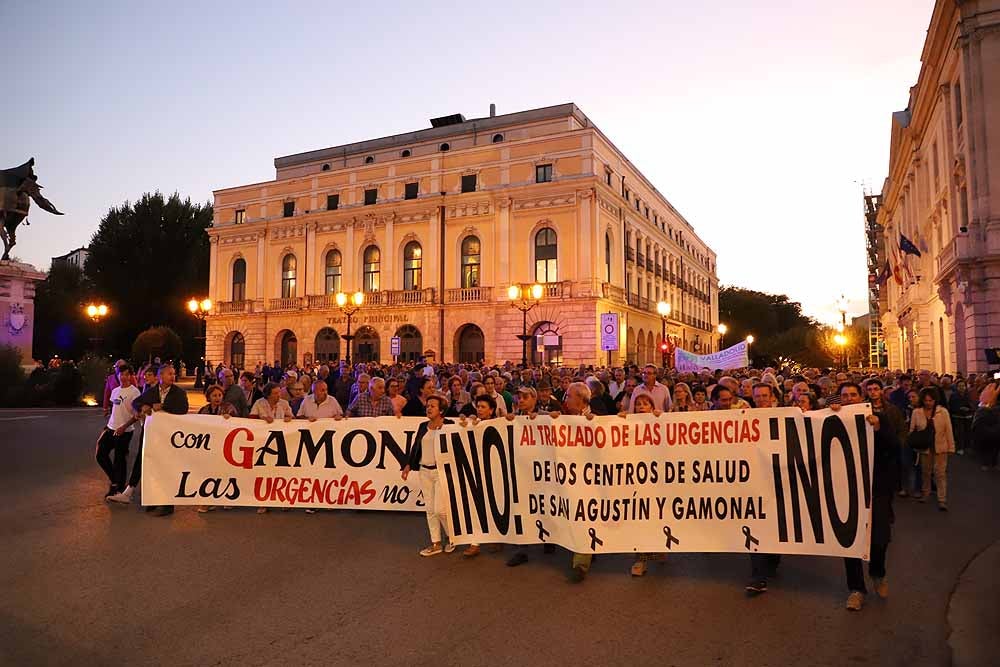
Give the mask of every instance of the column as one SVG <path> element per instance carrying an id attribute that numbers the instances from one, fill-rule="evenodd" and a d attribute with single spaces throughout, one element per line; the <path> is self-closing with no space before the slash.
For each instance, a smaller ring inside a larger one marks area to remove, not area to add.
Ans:
<path id="1" fill-rule="evenodd" d="M 590 280 L 594 275 L 593 239 L 594 233 L 592 210 L 593 190 L 586 190 L 576 192 L 578 229 L 577 236 L 577 264 L 574 276 L 561 275 L 560 279 L 574 278 L 578 281 Z M 560 244 L 564 242 L 563 239 L 559 239 Z"/>
<path id="2" fill-rule="evenodd" d="M 310 222 L 305 225 L 306 267 L 305 296 L 316 294 L 315 286 L 316 280 L 316 255 L 317 251 L 316 246 L 316 222 Z"/>
<path id="3" fill-rule="evenodd" d="M 261 300 L 265 299 L 265 266 L 267 262 L 266 251 L 266 242 L 267 232 L 264 230 L 257 234 L 257 245 L 256 264 L 257 270 L 256 299 Z"/>
<path id="4" fill-rule="evenodd" d="M 394 236 L 394 213 L 385 217 L 385 236 L 384 247 L 382 251 L 383 260 L 381 268 L 384 280 L 381 286 L 383 290 L 392 290 L 397 288 L 395 277 L 396 260 L 395 249 L 396 242 Z M 400 281 L 399 288 L 402 289 L 402 281 Z"/>
<path id="5" fill-rule="evenodd" d="M 496 204 L 497 210 L 495 232 L 495 260 L 482 267 L 493 275 L 483 275 L 483 285 L 492 285 L 497 288 L 510 282 L 510 238 L 511 228 L 510 224 L 512 201 L 508 196 L 498 200 Z M 488 248 L 484 254 L 488 256 L 492 254 Z"/>
<path id="6" fill-rule="evenodd" d="M 358 255 L 358 250 L 355 244 L 355 237 L 354 220 L 349 220 L 347 224 L 346 246 L 342 253 L 342 260 L 343 264 L 342 271 L 342 290 L 346 293 L 350 294 L 360 289 L 362 285 L 360 273 L 356 267 L 356 262 Z"/>
<path id="7" fill-rule="evenodd" d="M 207 297 L 214 302 L 227 298 L 226 291 L 222 286 L 226 281 L 219 275 L 218 259 L 219 249 L 219 237 L 213 234 L 210 238 L 210 279 Z"/>

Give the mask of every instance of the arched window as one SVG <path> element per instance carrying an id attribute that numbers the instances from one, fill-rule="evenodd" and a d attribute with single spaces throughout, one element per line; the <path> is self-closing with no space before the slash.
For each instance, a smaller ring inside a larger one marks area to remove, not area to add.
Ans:
<path id="1" fill-rule="evenodd" d="M 380 288 L 380 251 L 377 246 L 371 245 L 365 249 L 363 257 L 363 288 L 365 292 L 377 292 Z"/>
<path id="2" fill-rule="evenodd" d="M 409 149 L 405 149 L 401 151 L 400 157 L 405 158 L 409 157 L 411 156 L 411 152 Z"/>
<path id="3" fill-rule="evenodd" d="M 446 142 L 441 144 L 439 148 L 442 152 L 450 150 L 450 144 Z"/>
<path id="4" fill-rule="evenodd" d="M 499 143 L 503 141 L 504 139 L 504 135 L 500 133 L 498 133 L 494 135 L 493 134 L 492 143 Z"/>
<path id="5" fill-rule="evenodd" d="M 364 161 L 365 164 L 370 164 L 374 163 L 375 159 L 373 156 L 367 156 Z"/>
<path id="6" fill-rule="evenodd" d="M 324 171 L 330 171 L 331 169 L 331 165 L 327 163 L 325 164 L 323 164 L 321 170 Z"/>
<path id="7" fill-rule="evenodd" d="M 326 254 L 325 269 L 325 294 L 335 294 L 342 291 L 342 254 L 337 250 L 331 250 Z"/>
<path id="8" fill-rule="evenodd" d="M 243 335 L 239 332 L 234 332 L 230 341 L 229 352 L 229 360 L 232 368 L 240 370 L 244 369 L 245 357 L 245 340 Z"/>
<path id="9" fill-rule="evenodd" d="M 281 287 L 281 294 L 282 298 L 291 298 L 296 296 L 296 272 L 297 264 L 295 255 L 291 254 L 286 254 L 282 262 Z"/>
<path id="10" fill-rule="evenodd" d="M 422 249 L 420 244 L 415 241 L 411 241 L 404 246 L 403 257 L 403 290 L 420 290 L 422 287 Z"/>
<path id="11" fill-rule="evenodd" d="M 605 242 L 605 259 L 606 277 L 605 282 L 611 284 L 611 247 L 612 243 L 610 234 L 606 233 Z"/>
<path id="12" fill-rule="evenodd" d="M 232 276 L 232 301 L 237 302 L 244 301 L 246 297 L 246 272 L 247 268 L 245 259 L 239 258 L 233 263 Z"/>
<path id="13" fill-rule="evenodd" d="M 557 277 L 556 263 L 557 259 L 557 242 L 555 230 L 546 227 L 538 231 L 535 237 L 535 281 L 541 283 L 557 282 Z"/>
<path id="14" fill-rule="evenodd" d="M 468 236 L 463 240 L 461 248 L 461 254 L 462 288 L 471 288 L 478 287 L 480 282 L 481 249 L 480 240 L 474 236 Z"/>

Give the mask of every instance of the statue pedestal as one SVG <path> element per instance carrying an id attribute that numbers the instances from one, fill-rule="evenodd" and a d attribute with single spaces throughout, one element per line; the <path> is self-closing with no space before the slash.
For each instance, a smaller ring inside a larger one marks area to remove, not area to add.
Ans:
<path id="1" fill-rule="evenodd" d="M 32 359 L 35 284 L 45 279 L 46 275 L 30 264 L 8 261 L 0 261 L 0 345 L 11 345 L 21 352 L 21 365 L 28 368 L 33 367 Z"/>

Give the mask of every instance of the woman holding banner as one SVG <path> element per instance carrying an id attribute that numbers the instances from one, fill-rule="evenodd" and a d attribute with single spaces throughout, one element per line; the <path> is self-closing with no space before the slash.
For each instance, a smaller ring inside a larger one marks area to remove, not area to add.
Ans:
<path id="1" fill-rule="evenodd" d="M 429 557 L 443 553 L 452 553 L 456 546 L 450 540 L 447 546 L 442 547 L 442 533 L 447 534 L 447 520 L 444 495 L 442 491 L 435 455 L 436 449 L 434 440 L 437 436 L 437 431 L 447 424 L 454 424 L 452 420 L 444 418 L 445 400 L 438 395 L 432 395 L 426 398 L 426 412 L 428 420 L 419 425 L 407 461 L 401 472 L 402 478 L 405 482 L 412 471 L 419 471 L 420 485 L 424 502 L 431 544 L 419 552 L 422 557 Z"/>
<path id="2" fill-rule="evenodd" d="M 674 387 L 673 394 L 673 404 L 671 412 L 687 412 L 695 410 L 694 401 L 690 387 L 686 382 L 677 382 Z M 640 412 L 637 407 L 636 412 Z"/>
<path id="3" fill-rule="evenodd" d="M 657 553 L 640 553 L 631 568 L 631 576 L 638 577 L 644 576 L 647 570 L 647 561 L 654 560 L 660 561 L 665 560 L 667 554 Z M 654 409 L 653 400 L 648 394 L 638 394 L 635 399 L 634 406 L 636 414 L 652 414 L 658 417 L 661 413 Z M 678 394 L 674 393 L 674 406 L 672 411 L 686 411 L 687 408 L 681 409 L 678 404 Z M 681 391 L 686 391 L 687 385 L 683 383 L 678 383 L 675 387 L 675 392 L 680 387 L 685 388 Z M 690 397 L 689 389 L 686 395 L 684 406 L 688 405 L 686 402 Z M 626 417 L 625 413 L 621 413 L 619 416 Z"/>

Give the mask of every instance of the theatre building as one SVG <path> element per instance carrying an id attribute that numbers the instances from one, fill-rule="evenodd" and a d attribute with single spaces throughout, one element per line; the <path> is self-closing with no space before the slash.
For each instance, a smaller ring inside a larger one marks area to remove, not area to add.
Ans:
<path id="1" fill-rule="evenodd" d="M 525 331 L 528 362 L 605 364 L 609 354 L 601 350 L 600 315 L 619 314 L 618 351 L 612 353 L 612 361 L 660 362 L 661 320 L 656 303 L 669 302 L 668 338 L 686 349 L 705 353 L 718 349 L 718 286 L 715 256 L 689 224 L 574 103 L 502 115 L 471 119 L 456 115 L 433 119 L 427 129 L 276 158 L 274 180 L 215 191 L 209 294 L 215 305 L 207 318 L 207 359 L 251 367 L 259 361 L 299 362 L 336 361 L 347 355 L 346 335 L 351 335 L 351 361 L 392 361 L 391 338 L 400 338 L 399 356 L 406 361 L 426 354 L 438 362 L 520 362 Z M 363 292 L 364 302 L 348 321 L 335 296 Z M 516 285 L 532 307 L 523 317 L 508 293 Z M 537 302 L 529 297 L 534 284 L 542 286 Z"/>

